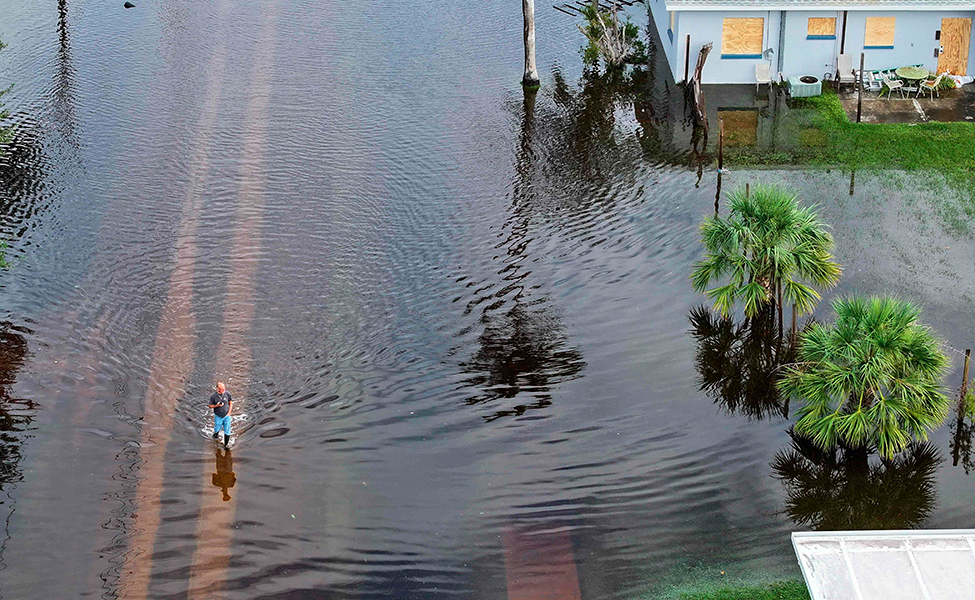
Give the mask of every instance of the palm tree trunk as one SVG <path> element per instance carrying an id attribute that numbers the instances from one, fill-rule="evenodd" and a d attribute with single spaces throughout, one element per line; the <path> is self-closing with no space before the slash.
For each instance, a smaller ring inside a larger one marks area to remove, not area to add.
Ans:
<path id="1" fill-rule="evenodd" d="M 539 85 L 539 79 L 536 66 L 535 43 L 534 4 L 534 0 L 522 0 L 523 4 L 524 30 L 525 70 L 522 84 L 527 87 L 534 87 Z"/>
<path id="2" fill-rule="evenodd" d="M 781 339 L 783 332 L 783 317 L 782 294 L 782 286 L 781 279 L 776 281 L 777 295 L 778 323 L 779 338 Z"/>
<path id="3" fill-rule="evenodd" d="M 794 304 L 792 308 L 792 319 L 791 332 L 793 339 L 796 333 L 797 327 L 797 306 Z"/>

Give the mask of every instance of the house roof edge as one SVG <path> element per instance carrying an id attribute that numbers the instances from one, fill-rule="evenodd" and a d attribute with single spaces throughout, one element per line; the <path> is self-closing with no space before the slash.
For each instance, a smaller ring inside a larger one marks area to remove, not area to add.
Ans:
<path id="1" fill-rule="evenodd" d="M 881 10 L 918 12 L 919 11 L 975 11 L 975 3 L 965 4 L 941 4 L 937 5 L 899 4 L 889 4 L 881 3 L 868 5 L 856 4 L 852 5 L 830 4 L 787 4 L 775 3 L 733 4 L 721 3 L 705 4 L 698 2 L 666 2 L 666 9 L 670 11 L 688 12 L 693 11 L 701 12 L 708 11 L 804 11 L 874 11 Z"/>

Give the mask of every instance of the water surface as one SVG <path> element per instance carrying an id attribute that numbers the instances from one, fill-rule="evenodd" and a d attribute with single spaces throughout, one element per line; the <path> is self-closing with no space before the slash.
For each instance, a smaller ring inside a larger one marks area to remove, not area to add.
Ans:
<path id="1" fill-rule="evenodd" d="M 0 161 L 0 229 L 16 265 L 0 275 L 0 412 L 4 533 L 0 553 L 1 597 L 504 598 L 523 578 L 575 576 L 584 598 L 632 598 L 717 568 L 736 578 L 798 576 L 787 535 L 792 530 L 842 522 L 851 526 L 968 527 L 975 516 L 966 460 L 953 467 L 950 425 L 892 466 L 819 456 L 791 439 L 782 411 L 732 403 L 707 385 L 692 313 L 703 302 L 689 287 L 690 268 L 701 254 L 696 225 L 714 209 L 715 173 L 697 169 L 679 95 L 658 67 L 643 75 L 641 95 L 582 74 L 579 34 L 571 17 L 537 6 L 542 90 L 527 100 L 520 89 L 521 17 L 517 3 L 143 1 L 133 10 L 83 0 L 25 4 L 0 0 L 0 85 L 16 84 L 8 98 L 17 136 Z M 951 190 L 901 175 L 731 171 L 721 185 L 770 180 L 796 184 L 833 225 L 845 277 L 837 293 L 894 291 L 922 301 L 927 319 L 954 348 L 971 346 L 972 252 L 943 230 L 930 208 Z M 237 398 L 236 448 L 222 453 L 207 440 L 205 397 L 220 378 Z M 843 517 L 864 493 L 882 517 L 860 523 Z M 889 510 L 890 497 L 903 498 L 910 511 Z M 803 512 L 810 494 L 826 508 Z"/>

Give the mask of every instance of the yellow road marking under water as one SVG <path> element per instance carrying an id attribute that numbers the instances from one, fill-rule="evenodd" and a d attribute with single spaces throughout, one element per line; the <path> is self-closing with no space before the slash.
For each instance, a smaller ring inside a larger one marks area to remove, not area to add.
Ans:
<path id="1" fill-rule="evenodd" d="M 223 332 L 217 352 L 216 368 L 217 378 L 226 378 L 228 385 L 246 385 L 252 362 L 247 335 L 250 331 L 255 309 L 254 291 L 260 254 L 260 230 L 263 212 L 265 175 L 262 158 L 267 139 L 273 53 L 275 38 L 276 5 L 272 3 L 266 7 L 257 41 L 257 49 L 250 79 L 251 93 L 245 115 L 245 136 L 242 151 L 242 173 L 233 248 L 231 259 L 233 267 L 225 302 Z M 236 513 L 236 493 L 227 501 L 209 485 L 211 475 L 208 460 L 204 465 L 203 492 L 195 537 L 197 544 L 191 563 L 188 599 L 211 598 L 213 592 L 222 589 L 230 559 L 235 553 L 233 525 Z"/>
<path id="2" fill-rule="evenodd" d="M 140 453 L 143 461 L 136 493 L 136 530 L 128 545 L 135 553 L 122 572 L 119 584 L 123 597 L 147 598 L 151 571 L 153 550 L 160 522 L 160 495 L 162 490 L 166 448 L 172 435 L 173 419 L 178 400 L 183 396 L 186 381 L 193 369 L 196 330 L 192 306 L 192 282 L 196 258 L 196 239 L 200 217 L 203 188 L 209 169 L 209 161 L 214 131 L 218 115 L 226 61 L 226 49 L 222 39 L 206 66 L 207 78 L 203 105 L 197 129 L 197 144 L 193 156 L 187 192 L 183 203 L 181 225 L 176 242 L 175 264 L 169 280 L 167 297 L 157 332 L 145 399 L 144 426 Z"/>

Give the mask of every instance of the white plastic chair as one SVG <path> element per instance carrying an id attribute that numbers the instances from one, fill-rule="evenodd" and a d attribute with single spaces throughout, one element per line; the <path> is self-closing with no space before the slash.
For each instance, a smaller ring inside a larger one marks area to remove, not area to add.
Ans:
<path id="1" fill-rule="evenodd" d="M 888 102 L 890 99 L 893 91 L 897 90 L 900 92 L 902 99 L 905 98 L 904 93 L 904 85 L 903 81 L 891 79 L 888 77 L 886 72 L 881 72 L 880 75 L 884 85 L 888 88 Z"/>
<path id="2" fill-rule="evenodd" d="M 840 85 L 845 84 L 856 84 L 857 80 L 854 71 L 852 61 L 852 55 L 848 54 L 839 54 L 837 61 L 837 67 L 839 82 Z"/>
<path id="3" fill-rule="evenodd" d="M 938 89 L 947 72 L 939 74 L 933 81 L 924 80 L 920 82 L 917 97 L 925 90 L 929 90 L 931 96 L 932 101 L 936 91 L 940 99 L 940 90 Z"/>
<path id="4" fill-rule="evenodd" d="M 769 63 L 760 63 L 755 65 L 756 83 L 756 92 L 758 92 L 761 84 L 767 84 L 771 85 L 772 80 L 771 75 L 771 68 Z"/>

